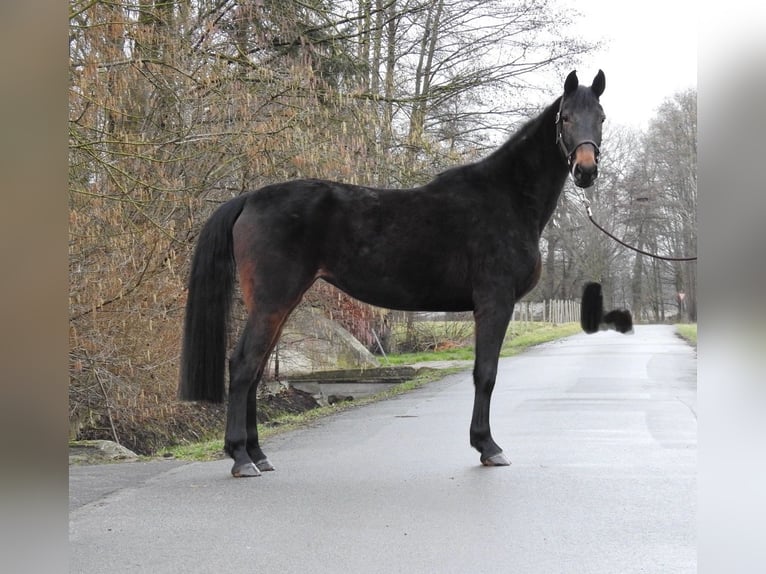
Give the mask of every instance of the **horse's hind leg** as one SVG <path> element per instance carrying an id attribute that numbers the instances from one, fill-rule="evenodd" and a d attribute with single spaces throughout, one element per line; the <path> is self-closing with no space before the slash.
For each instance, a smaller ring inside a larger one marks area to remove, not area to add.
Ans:
<path id="1" fill-rule="evenodd" d="M 315 280 L 318 266 L 314 258 L 302 254 L 311 251 L 302 236 L 294 237 L 289 233 L 291 227 L 279 227 L 278 214 L 267 212 L 259 214 L 246 207 L 233 227 L 234 251 L 244 301 L 248 311 L 248 322 L 230 362 L 230 389 L 225 442 L 225 450 L 234 460 L 232 471 L 233 476 L 258 476 L 262 470 L 274 470 L 259 445 L 257 423 L 257 386 L 263 374 L 270 354 L 277 341 L 286 319 Z"/>
<path id="2" fill-rule="evenodd" d="M 295 282 L 292 291 L 276 295 L 272 292 L 262 292 L 254 296 L 247 289 L 245 300 L 250 312 L 246 326 L 230 362 L 230 385 L 225 442 L 225 450 L 234 460 L 232 474 L 237 477 L 250 476 L 260 476 L 260 471 L 275 470 L 259 446 L 257 423 L 257 388 L 265 369 L 270 354 L 278 339 L 285 321 L 313 282 L 313 277 L 305 276 Z"/>
<path id="3" fill-rule="evenodd" d="M 276 333 L 268 353 L 263 358 L 256 374 L 255 382 L 251 387 L 248 393 L 246 419 L 247 417 L 247 429 L 246 449 L 249 456 L 254 463 L 257 469 L 262 472 L 276 470 L 268 458 L 261 448 L 259 442 L 257 420 L 257 398 L 258 386 L 268 363 L 268 359 L 281 333 L 281 326 Z"/>
<path id="4" fill-rule="evenodd" d="M 259 476 L 262 470 L 274 470 L 260 447 L 258 440 L 256 409 L 256 397 L 257 389 L 270 353 L 277 340 L 283 324 L 293 307 L 289 307 L 279 312 L 271 313 L 252 314 L 249 319 L 230 361 L 230 385 L 228 403 L 226 432 L 224 449 L 234 460 L 232 474 L 237 477 L 252 476 Z"/>
<path id="5" fill-rule="evenodd" d="M 261 373 L 261 364 L 265 362 L 269 349 L 269 343 L 272 338 L 265 325 L 251 317 L 247 323 L 229 363 L 230 378 L 224 451 L 235 460 L 231 472 L 234 477 L 261 475 L 247 451 L 248 419 L 248 399 L 251 391 L 257 386 Z"/>

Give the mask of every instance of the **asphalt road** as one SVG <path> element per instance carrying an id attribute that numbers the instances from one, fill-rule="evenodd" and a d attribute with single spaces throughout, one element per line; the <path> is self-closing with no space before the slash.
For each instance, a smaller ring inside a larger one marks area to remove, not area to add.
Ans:
<path id="1" fill-rule="evenodd" d="M 229 461 L 190 463 L 167 461 L 70 468 L 70 573 L 170 572 L 383 573 L 689 573 L 696 572 L 696 354 L 666 326 L 638 326 L 632 337 L 610 332 L 574 336 L 501 361 L 492 407 L 492 433 L 512 461 L 511 467 L 485 468 L 467 442 L 473 390 L 469 372 L 455 375 L 394 399 L 351 410 L 269 440 L 264 447 L 278 470 L 253 479 L 232 479 Z"/>

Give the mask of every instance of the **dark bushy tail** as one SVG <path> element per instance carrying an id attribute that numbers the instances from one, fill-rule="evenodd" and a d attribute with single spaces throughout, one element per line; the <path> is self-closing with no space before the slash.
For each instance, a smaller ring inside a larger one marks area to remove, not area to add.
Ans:
<path id="1" fill-rule="evenodd" d="M 585 285 L 581 301 L 581 327 L 586 333 L 591 334 L 599 331 L 603 316 L 603 301 L 601 284 L 592 282 Z"/>
<path id="2" fill-rule="evenodd" d="M 600 330 L 612 329 L 624 334 L 633 332 L 633 327 L 632 316 L 628 310 L 613 310 L 604 314 L 602 289 L 599 283 L 592 282 L 586 284 L 584 288 L 581 303 L 581 326 L 586 333 L 592 334 Z"/>
<path id="3" fill-rule="evenodd" d="M 628 310 L 624 310 L 616 309 L 618 310 L 613 310 L 605 314 L 603 319 L 604 323 L 608 329 L 612 329 L 624 334 L 633 332 L 633 325 L 632 316 Z"/>
<path id="4" fill-rule="evenodd" d="M 189 278 L 180 369 L 179 399 L 193 401 L 199 400 L 217 403 L 223 402 L 225 388 L 224 379 L 229 318 L 235 279 L 235 265 L 233 251 L 232 227 L 243 209 L 247 196 L 242 195 L 223 204 L 214 212 L 202 228 L 194 254 Z"/>

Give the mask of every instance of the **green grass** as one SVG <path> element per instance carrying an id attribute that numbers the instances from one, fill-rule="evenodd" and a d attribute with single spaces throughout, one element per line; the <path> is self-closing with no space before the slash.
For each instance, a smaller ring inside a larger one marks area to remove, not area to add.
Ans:
<path id="1" fill-rule="evenodd" d="M 507 357 L 515 355 L 532 346 L 575 334 L 582 331 L 579 323 L 569 323 L 558 325 L 554 325 L 546 323 L 526 323 L 510 325 L 501 350 L 501 357 Z M 411 364 L 430 361 L 471 360 L 475 358 L 473 346 L 467 346 L 439 351 L 387 355 L 388 364 L 394 365 Z"/>
<path id="2" fill-rule="evenodd" d="M 259 425 L 259 438 L 263 440 L 279 433 L 297 429 L 326 416 L 392 397 L 415 389 L 453 373 L 461 371 L 459 366 L 451 369 L 424 370 L 414 378 L 373 396 L 316 408 L 299 414 L 287 414 L 279 416 L 263 425 Z M 557 325 L 539 323 L 511 324 L 501 351 L 502 358 L 516 355 L 530 347 L 581 332 L 580 325 L 576 323 Z M 225 458 L 222 438 L 166 448 L 163 452 L 181 460 L 204 461 Z M 473 360 L 474 352 L 472 346 L 441 351 L 395 355 L 389 355 L 389 364 L 396 365 L 432 361 L 459 360 Z"/>
<path id="3" fill-rule="evenodd" d="M 676 325 L 676 331 L 677 335 L 691 344 L 696 347 L 697 345 L 697 324 L 696 323 L 692 324 L 680 324 Z"/>
<path id="4" fill-rule="evenodd" d="M 546 323 L 532 324 L 534 328 L 513 332 L 507 334 L 501 350 L 501 357 L 507 357 L 516 355 L 533 346 L 576 334 L 583 332 L 579 323 L 569 323 L 558 325 L 554 325 Z"/>
<path id="5" fill-rule="evenodd" d="M 430 361 L 469 360 L 474 360 L 474 351 L 472 347 L 462 347 L 438 351 L 430 351 L 415 353 L 388 354 L 387 359 L 381 359 L 381 364 L 400 365 L 406 365 Z"/>
<path id="6" fill-rule="evenodd" d="M 181 445 L 177 445 L 163 449 L 163 453 L 170 455 L 177 459 L 194 461 L 213 460 L 224 457 L 223 448 L 223 439 L 212 439 L 195 443 Z"/>

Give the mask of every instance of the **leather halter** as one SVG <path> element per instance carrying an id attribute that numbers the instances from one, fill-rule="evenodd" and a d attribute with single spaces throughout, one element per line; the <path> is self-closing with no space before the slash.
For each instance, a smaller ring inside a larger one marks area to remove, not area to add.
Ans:
<path id="1" fill-rule="evenodd" d="M 590 144 L 594 147 L 595 153 L 594 153 L 596 165 L 598 164 L 600 152 L 599 144 L 592 140 L 584 140 L 577 143 L 570 152 L 563 141 L 563 121 L 562 112 L 564 100 L 564 95 L 561 96 L 559 108 L 555 117 L 556 133 L 556 142 L 567 161 L 570 173 L 573 171 L 575 153 L 580 146 L 586 144 Z"/>

